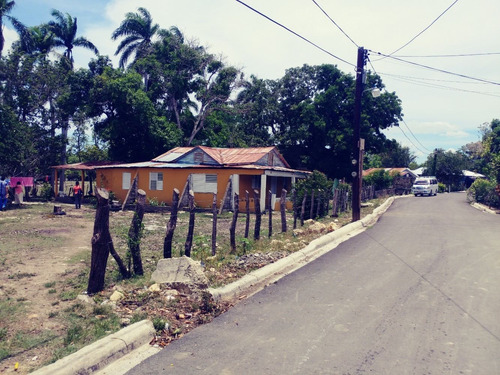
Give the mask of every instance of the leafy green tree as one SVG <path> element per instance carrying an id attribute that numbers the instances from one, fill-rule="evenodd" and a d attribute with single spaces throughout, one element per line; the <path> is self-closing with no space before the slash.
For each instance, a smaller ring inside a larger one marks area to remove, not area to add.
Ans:
<path id="1" fill-rule="evenodd" d="M 391 176 L 391 174 L 383 169 L 372 172 L 367 176 L 363 177 L 363 184 L 366 186 L 374 186 L 376 190 L 381 190 L 390 188 L 393 184 L 394 176 Z"/>
<path id="2" fill-rule="evenodd" d="M 483 148 L 482 156 L 485 163 L 483 170 L 484 172 L 498 183 L 500 183 L 500 120 L 494 118 L 484 133 L 482 142 Z"/>
<path id="3" fill-rule="evenodd" d="M 94 83 L 90 95 L 90 114 L 95 120 L 94 128 L 97 134 L 109 144 L 109 155 L 111 159 L 125 162 L 149 160 L 168 149 L 180 144 L 181 135 L 176 128 L 175 124 L 170 123 L 163 117 L 158 115 L 151 101 L 142 89 L 142 80 L 140 74 L 133 72 L 124 72 L 106 66 L 102 73 L 94 77 Z"/>
<path id="4" fill-rule="evenodd" d="M 442 149 L 436 149 L 433 153 L 429 155 L 425 164 L 424 175 L 433 175 L 437 177 L 438 181 L 448 185 L 454 191 L 462 189 L 463 187 L 461 183 L 463 175 L 463 170 L 470 169 L 471 162 L 467 156 L 463 152 L 445 151 Z"/>
<path id="5" fill-rule="evenodd" d="M 381 158 L 381 167 L 391 168 L 396 167 L 409 167 L 410 164 L 415 161 L 416 157 L 410 150 L 408 146 L 403 146 L 393 139 L 394 140 L 387 140 L 383 147 L 384 151 L 379 154 Z"/>

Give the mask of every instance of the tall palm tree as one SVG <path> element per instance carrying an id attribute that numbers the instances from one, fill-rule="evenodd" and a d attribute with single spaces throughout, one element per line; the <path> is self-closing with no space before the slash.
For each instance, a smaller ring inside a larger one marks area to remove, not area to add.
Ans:
<path id="1" fill-rule="evenodd" d="M 55 47 L 54 42 L 54 34 L 49 30 L 48 25 L 43 25 L 28 27 L 17 21 L 16 22 L 12 21 L 12 23 L 19 35 L 19 40 L 13 43 L 13 49 L 17 49 L 23 53 L 35 56 L 46 56 Z"/>
<path id="2" fill-rule="evenodd" d="M 54 44 L 56 48 L 65 48 L 64 57 L 70 62 L 70 66 L 73 67 L 73 53 L 72 51 L 74 46 L 82 47 L 91 50 L 97 55 L 98 51 L 94 44 L 89 41 L 84 37 L 76 37 L 77 29 L 77 18 L 72 16 L 67 13 L 65 15 L 57 10 L 52 10 L 51 14 L 57 21 L 50 21 L 48 24 L 50 30 L 54 35 Z"/>
<path id="3" fill-rule="evenodd" d="M 162 36 L 162 31 L 158 24 L 154 24 L 151 15 L 147 9 L 140 7 L 137 13 L 130 12 L 126 14 L 125 18 L 117 29 L 112 34 L 112 39 L 115 40 L 122 37 L 124 38 L 120 43 L 114 55 L 121 55 L 119 62 L 120 67 L 124 68 L 128 59 L 134 54 L 136 59 L 147 55 L 150 51 L 153 40 L 155 36 Z"/>
<path id="4" fill-rule="evenodd" d="M 3 21 L 4 17 L 10 20 L 16 20 L 13 17 L 8 15 L 12 10 L 15 4 L 15 1 L 1 0 L 0 1 L 0 58 L 4 47 L 5 39 L 3 35 Z"/>

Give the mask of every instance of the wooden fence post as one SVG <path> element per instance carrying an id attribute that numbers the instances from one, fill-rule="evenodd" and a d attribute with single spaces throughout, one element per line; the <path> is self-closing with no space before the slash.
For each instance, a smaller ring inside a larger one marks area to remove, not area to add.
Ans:
<path id="1" fill-rule="evenodd" d="M 311 197 L 310 204 L 311 204 L 310 209 L 310 215 L 309 219 L 314 219 L 314 204 L 315 194 L 315 190 L 313 189 L 311 193 Z"/>
<path id="2" fill-rule="evenodd" d="M 109 204 L 109 193 L 104 189 L 99 188 L 96 194 L 97 198 L 97 205 L 94 225 L 93 236 L 91 240 L 92 249 L 91 258 L 91 265 L 87 289 L 87 293 L 91 295 L 101 291 L 104 289 L 104 284 L 107 261 L 109 254 L 109 241 L 110 237 L 109 230 L 109 213 L 110 209 Z"/>
<path id="3" fill-rule="evenodd" d="M 172 258 L 172 241 L 174 233 L 176 226 L 178 210 L 179 194 L 179 190 L 174 187 L 173 192 L 172 205 L 170 218 L 167 224 L 166 233 L 164 241 L 164 247 L 163 252 L 164 258 Z"/>
<path id="4" fill-rule="evenodd" d="M 137 192 L 136 207 L 128 234 L 128 244 L 130 252 L 131 257 L 133 262 L 133 266 L 134 274 L 139 275 L 144 275 L 143 269 L 140 249 L 140 245 L 142 234 L 142 223 L 144 215 L 144 207 L 146 200 L 146 193 L 140 188 Z"/>
<path id="5" fill-rule="evenodd" d="M 280 201 L 281 220 L 282 228 L 282 232 L 287 232 L 286 213 L 286 197 L 287 191 L 284 189 L 282 189 Z"/>
<path id="6" fill-rule="evenodd" d="M 189 223 L 188 232 L 185 244 L 185 255 L 188 257 L 192 256 L 191 255 L 191 251 L 193 239 L 194 230 L 195 222 L 195 211 L 194 198 L 194 194 L 193 190 L 189 190 L 188 201 L 188 205 L 190 214 L 189 219 Z"/>
<path id="7" fill-rule="evenodd" d="M 239 212 L 239 196 L 236 192 L 234 195 L 234 207 L 233 216 L 230 228 L 230 243 L 231 249 L 230 254 L 235 254 L 236 252 L 236 244 L 235 235 L 237 220 Z"/>
<path id="8" fill-rule="evenodd" d="M 301 226 L 305 225 L 304 224 L 305 209 L 307 196 L 307 192 L 305 190 L 304 192 L 304 196 L 302 201 L 301 210 Z"/>
<path id="9" fill-rule="evenodd" d="M 333 193 L 332 204 L 332 217 L 338 217 L 337 211 L 338 205 L 338 192 L 340 191 L 336 188 Z"/>
<path id="10" fill-rule="evenodd" d="M 297 225 L 297 215 L 298 211 L 296 201 L 296 190 L 297 189 L 293 188 L 292 196 L 293 208 L 293 229 L 296 229 Z"/>
<path id="11" fill-rule="evenodd" d="M 216 252 L 216 247 L 217 227 L 217 193 L 213 193 L 212 212 L 212 218 L 213 216 L 212 223 L 212 256 L 215 256 Z"/>
<path id="12" fill-rule="evenodd" d="M 254 240 L 259 240 L 260 238 L 261 215 L 260 200 L 260 195 L 258 190 L 254 190 L 254 200 L 256 219 L 254 233 Z"/>
<path id="13" fill-rule="evenodd" d="M 270 190 L 268 191 L 269 195 L 269 212 L 268 231 L 268 237 L 270 238 L 272 235 L 272 230 L 273 232 L 272 225 L 272 214 L 273 210 L 272 203 L 272 191 Z"/>
<path id="14" fill-rule="evenodd" d="M 250 203 L 249 192 L 247 191 L 245 191 L 246 209 L 246 218 L 245 229 L 244 238 L 248 238 L 249 234 L 250 218 Z"/>
<path id="15" fill-rule="evenodd" d="M 317 202 L 316 213 L 315 217 L 318 218 L 322 217 L 321 216 L 322 197 L 322 191 L 320 188 L 318 191 L 317 198 Z"/>

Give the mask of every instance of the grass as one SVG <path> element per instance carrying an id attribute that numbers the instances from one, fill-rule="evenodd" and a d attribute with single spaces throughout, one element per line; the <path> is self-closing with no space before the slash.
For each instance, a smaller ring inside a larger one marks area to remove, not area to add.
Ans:
<path id="1" fill-rule="evenodd" d="M 50 359 L 44 361 L 45 365 L 74 352 L 88 344 L 121 328 L 121 318 L 108 306 L 100 306 L 108 298 L 106 292 L 93 296 L 96 306 L 76 301 L 77 296 L 86 290 L 90 265 L 91 251 L 87 249 L 75 252 L 65 260 L 68 269 L 54 271 L 58 278 L 43 284 L 51 309 L 45 313 L 49 320 L 60 327 L 58 331 L 21 329 L 27 316 L 27 302 L 20 298 L 6 298 L 14 291 L 0 286 L 0 360 L 17 356 L 22 352 L 43 348 L 51 353 Z M 211 243 L 212 215 L 198 211 L 195 221 L 195 230 L 191 252 L 192 259 L 202 261 L 207 270 L 213 269 L 220 274 L 230 271 L 232 278 L 220 278 L 208 273 L 211 286 L 216 287 L 242 276 L 248 269 L 236 272 L 229 268 L 238 258 L 246 254 L 276 252 L 291 253 L 302 248 L 318 235 L 293 235 L 293 219 L 289 213 L 287 219 L 288 232 L 281 233 L 280 215 L 273 212 L 273 237 L 268 239 L 268 216 L 262 216 L 261 240 L 253 240 L 255 217 L 251 215 L 249 239 L 244 237 L 246 215 L 240 213 L 237 224 L 236 237 L 236 254 L 230 253 L 229 228 L 233 214 L 226 212 L 218 216 L 217 253 L 212 257 Z M 30 254 L 45 251 L 55 251 L 66 244 L 71 233 L 65 232 L 68 220 L 44 216 L 53 208 L 49 204 L 28 206 L 22 210 L 16 211 L 14 217 L 2 217 L 0 228 L 0 270 L 9 280 L 29 283 L 34 273 L 18 271 L 12 272 L 10 266 L 30 260 L 17 257 L 19 249 L 29 249 Z M 158 260 L 163 258 L 163 243 L 166 225 L 171 215 L 159 213 L 154 214 L 146 213 L 144 217 L 144 231 L 140 246 L 145 275 L 123 280 L 113 258 L 109 256 L 105 281 L 106 287 L 117 286 L 126 290 L 136 290 L 135 294 L 126 296 L 131 305 L 147 307 L 147 312 L 140 308 L 130 313 L 129 322 L 133 323 L 148 318 L 152 319 L 155 329 L 161 331 L 170 323 L 158 313 L 151 315 L 151 311 L 160 311 L 164 309 L 179 311 L 178 300 L 161 301 L 152 297 L 146 288 L 151 285 L 150 276 L 155 269 Z M 110 229 L 115 248 L 126 264 L 128 257 L 128 232 L 133 212 L 112 212 L 110 216 Z M 189 213 L 180 211 L 173 246 L 173 256 L 182 256 L 188 228 Z M 201 310 L 212 311 L 217 308 L 208 297 L 190 307 L 192 311 Z M 351 221 L 350 213 L 345 213 L 336 218 L 327 217 L 319 221 L 326 224 L 334 220 L 341 226 Z M 81 219 L 93 224 L 94 212 L 82 210 Z M 383 201 L 375 201 L 372 207 L 362 208 L 363 217 L 369 213 Z M 183 334 L 183 327 L 172 328 L 172 333 Z M 80 230 L 86 226 L 79 223 L 71 229 Z M 90 247 L 90 237 L 84 245 Z"/>

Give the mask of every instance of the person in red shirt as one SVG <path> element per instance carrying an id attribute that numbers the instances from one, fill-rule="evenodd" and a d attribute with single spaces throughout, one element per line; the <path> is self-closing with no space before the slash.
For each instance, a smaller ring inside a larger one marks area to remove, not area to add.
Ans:
<path id="1" fill-rule="evenodd" d="M 16 203 L 19 207 L 21 206 L 23 202 L 24 190 L 24 186 L 21 182 L 19 180 L 14 188 L 15 198 L 15 205 Z"/>
<path id="2" fill-rule="evenodd" d="M 82 188 L 80 187 L 79 182 L 80 181 L 76 181 L 74 188 L 73 186 L 73 191 L 75 199 L 75 207 L 76 209 L 80 209 L 81 207 L 81 202 L 83 194 Z"/>

